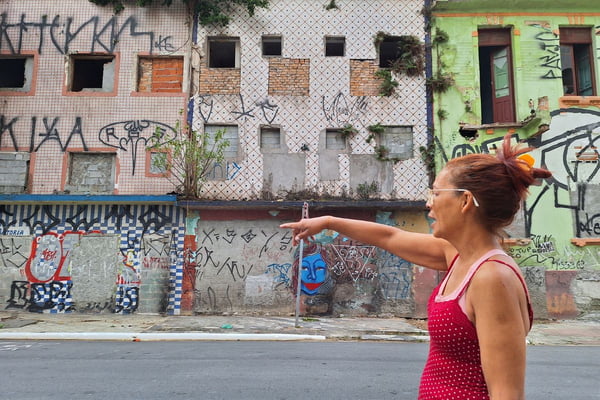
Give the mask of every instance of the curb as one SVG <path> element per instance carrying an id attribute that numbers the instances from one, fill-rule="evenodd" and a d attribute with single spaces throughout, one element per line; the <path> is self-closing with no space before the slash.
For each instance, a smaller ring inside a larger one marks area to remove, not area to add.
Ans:
<path id="1" fill-rule="evenodd" d="M 137 342 L 144 341 L 302 341 L 313 340 L 322 341 L 327 340 L 327 336 L 317 335 L 285 334 L 264 334 L 214 333 L 153 333 L 131 332 L 53 332 L 43 333 L 21 332 L 0 332 L 0 340 L 94 340 L 117 341 L 133 341 Z"/>

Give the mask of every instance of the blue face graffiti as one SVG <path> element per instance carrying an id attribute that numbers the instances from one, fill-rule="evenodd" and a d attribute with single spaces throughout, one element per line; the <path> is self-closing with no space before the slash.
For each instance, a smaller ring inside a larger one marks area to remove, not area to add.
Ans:
<path id="1" fill-rule="evenodd" d="M 305 293 L 311 295 L 318 293 L 319 288 L 325 280 L 327 275 L 327 266 L 320 253 L 317 253 L 303 258 L 302 262 L 301 285 L 301 290 Z"/>

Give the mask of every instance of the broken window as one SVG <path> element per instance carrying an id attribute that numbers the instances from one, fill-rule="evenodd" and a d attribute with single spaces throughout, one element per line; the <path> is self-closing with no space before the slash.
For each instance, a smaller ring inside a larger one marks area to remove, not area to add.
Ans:
<path id="1" fill-rule="evenodd" d="M 328 150 L 342 150 L 346 149 L 346 140 L 344 136 L 341 131 L 342 130 L 336 129 L 327 129 L 325 137 L 325 148 Z"/>
<path id="2" fill-rule="evenodd" d="M 115 68 L 115 56 L 111 55 L 78 55 L 70 56 L 70 77 L 68 90 L 72 92 L 91 91 L 108 92 L 112 92 L 114 88 Z"/>
<path id="3" fill-rule="evenodd" d="M 513 83 L 513 77 L 511 43 L 511 29 L 483 29 L 478 31 L 479 47 L 480 85 L 481 107 L 481 116 L 483 124 L 507 122 L 516 122 Z"/>
<path id="4" fill-rule="evenodd" d="M 183 78 L 184 58 L 180 56 L 166 57 L 162 56 L 152 57 L 144 56 L 139 58 L 138 67 L 138 72 L 137 91 L 148 93 L 181 93 L 183 89 Z"/>
<path id="5" fill-rule="evenodd" d="M 33 70 L 34 56 L 8 56 L 2 55 L 0 58 L 0 91 L 20 91 L 27 92 L 31 90 L 31 86 L 33 74 Z"/>
<path id="6" fill-rule="evenodd" d="M 169 165 L 171 161 L 171 154 L 166 150 L 148 150 L 146 153 L 146 176 L 151 177 L 164 177 L 168 175 L 168 171 Z"/>
<path id="7" fill-rule="evenodd" d="M 260 147 L 262 151 L 277 150 L 281 148 L 281 131 L 279 127 L 264 126 L 260 128 Z"/>
<path id="8" fill-rule="evenodd" d="M 282 36 L 262 36 L 262 56 L 282 56 Z"/>
<path id="9" fill-rule="evenodd" d="M 217 38 L 208 38 L 208 62 L 210 68 L 240 68 L 240 43 L 239 38 L 223 37 Z"/>
<path id="10" fill-rule="evenodd" d="M 345 55 L 345 37 L 325 37 L 325 57 L 341 57 Z"/>
<path id="11" fill-rule="evenodd" d="M 591 28 L 560 28 L 560 39 L 561 59 L 563 90 L 565 95 L 590 96 L 595 95 L 595 87 L 593 67 L 592 49 Z"/>
<path id="12" fill-rule="evenodd" d="M 73 152 L 69 154 L 69 163 L 67 184 L 64 190 L 68 190 L 72 193 L 113 193 L 114 188 L 116 165 L 116 153 L 107 153 Z"/>

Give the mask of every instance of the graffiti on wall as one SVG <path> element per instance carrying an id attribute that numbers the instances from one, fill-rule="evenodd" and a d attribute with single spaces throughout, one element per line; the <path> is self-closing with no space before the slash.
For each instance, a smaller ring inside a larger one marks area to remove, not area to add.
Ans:
<path id="1" fill-rule="evenodd" d="M 530 27 L 531 26 L 539 31 L 535 35 L 535 39 L 538 43 L 543 54 L 540 58 L 540 67 L 545 73 L 540 77 L 543 79 L 562 79 L 560 40 L 559 35 L 551 28 L 550 24 L 544 21 L 532 21 L 527 23 Z"/>
<path id="2" fill-rule="evenodd" d="M 173 128 L 165 124 L 158 122 L 146 120 L 131 120 L 129 121 L 117 122 L 107 125 L 100 129 L 99 134 L 99 138 L 100 142 L 108 146 L 130 153 L 132 158 L 132 175 L 135 175 L 136 164 L 139 151 L 145 151 L 147 145 L 151 137 L 155 135 L 159 138 L 158 145 L 160 145 L 177 138 L 177 131 Z"/>
<path id="3" fill-rule="evenodd" d="M 3 273 L 22 277 L 13 281 L 9 293 L 0 293 L 0 297 L 7 298 L 7 308 L 17 308 L 37 312 L 64 312 L 75 311 L 100 312 L 107 309 L 119 313 L 134 313 L 140 304 L 140 288 L 147 283 L 169 279 L 171 272 L 180 268 L 180 255 L 183 250 L 182 235 L 178 227 L 180 216 L 178 209 L 170 206 L 92 205 L 67 206 L 49 205 L 5 205 L 0 210 L 0 226 L 5 234 L 7 230 L 24 232 L 25 236 L 0 236 L 0 280 Z M 97 253 L 82 254 L 80 243 L 82 237 L 86 236 L 92 239 L 96 235 L 103 237 L 107 235 L 120 236 L 120 242 L 115 244 L 115 256 L 120 253 L 122 261 L 120 266 L 100 265 Z M 86 287 L 94 288 L 93 277 L 114 272 L 111 283 L 104 293 L 105 301 L 86 301 L 86 293 L 73 294 L 75 289 L 82 286 L 81 279 L 86 278 L 92 281 Z M 167 282 L 163 294 L 157 294 L 157 299 L 145 299 L 149 307 L 163 307 L 167 304 L 168 288 L 171 283 Z M 78 258 L 73 260 L 75 249 L 79 249 Z"/>
<path id="4" fill-rule="evenodd" d="M 39 118 L 35 116 L 31 117 L 30 124 L 24 123 L 19 124 L 20 117 L 9 117 L 4 115 L 0 115 L 0 148 L 13 148 L 16 152 L 23 148 L 28 148 L 28 152 L 37 152 L 44 146 L 52 144 L 57 145 L 62 152 L 66 150 L 74 139 L 76 139 L 75 143 L 87 151 L 88 147 L 83 134 L 82 117 L 75 117 L 74 121 L 69 131 L 60 131 L 59 128 L 60 117 L 45 117 Z M 19 146 L 17 139 L 15 135 L 15 131 L 26 131 L 30 132 L 27 146 Z M 7 147 L 6 140 L 11 140 Z M 27 125 L 27 128 L 22 126 Z"/>
<path id="5" fill-rule="evenodd" d="M 53 16 L 43 15 L 39 17 L 30 17 L 24 13 L 17 17 L 4 12 L 0 16 L 0 51 L 7 51 L 13 54 L 20 54 L 24 49 L 24 42 L 37 41 L 37 51 L 41 54 L 47 50 L 53 50 L 65 55 L 72 51 L 106 52 L 111 53 L 115 51 L 119 43 L 126 37 L 135 38 L 140 38 L 146 42 L 145 50 L 152 53 L 156 47 L 160 50 L 174 49 L 171 36 L 158 36 L 152 31 L 143 31 L 138 20 L 135 16 L 130 16 L 121 23 L 119 22 L 122 18 L 114 16 L 104 22 L 99 16 L 94 16 L 81 23 L 76 23 L 73 16 L 66 17 L 58 15 Z M 73 43 L 79 44 L 75 49 L 71 48 Z M 80 47 L 82 42 L 87 47 Z"/>
<path id="6" fill-rule="evenodd" d="M 551 112 L 552 122 L 549 130 L 543 134 L 529 139 L 513 135 L 513 141 L 523 141 L 535 148 L 534 155 L 540 165 L 547 167 L 553 174 L 552 178 L 545 180 L 534 193 L 528 197 L 523 210 L 525 236 L 533 238 L 532 245 L 522 249 L 513 248 L 514 254 L 521 264 L 544 265 L 556 270 L 573 269 L 581 269 L 584 265 L 581 252 L 570 252 L 567 245 L 559 249 L 552 240 L 539 241 L 537 236 L 532 234 L 535 230 L 534 224 L 536 213 L 545 212 L 540 206 L 543 199 L 549 196 L 555 208 L 568 210 L 573 217 L 573 238 L 599 237 L 600 231 L 600 186 L 597 182 L 600 171 L 600 154 L 598 150 L 600 138 L 600 112 L 589 109 L 570 108 Z M 441 151 L 444 162 L 452 158 L 475 153 L 493 153 L 500 145 L 502 138 L 492 138 L 477 145 L 472 143 L 458 143 L 447 152 L 437 138 L 436 145 Z"/>

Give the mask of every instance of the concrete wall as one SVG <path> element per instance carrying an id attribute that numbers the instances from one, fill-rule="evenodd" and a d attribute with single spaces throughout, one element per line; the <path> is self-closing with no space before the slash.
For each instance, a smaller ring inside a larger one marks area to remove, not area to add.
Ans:
<path id="1" fill-rule="evenodd" d="M 203 211 L 187 215 L 185 279 L 193 276 L 193 284 L 183 290 L 182 309 L 198 313 L 226 313 L 235 312 L 289 315 L 294 312 L 297 286 L 299 248 L 291 246 L 291 233 L 278 227 L 283 222 L 297 219 L 294 211 L 260 211 L 232 212 L 226 214 L 232 219 L 222 220 L 223 212 Z M 332 232 L 323 232 L 314 242 L 303 247 L 304 260 L 312 260 L 311 268 L 303 268 L 301 278 L 301 312 L 305 315 L 377 315 L 382 314 L 421 318 L 426 316 L 426 304 L 431 290 L 439 281 L 438 273 L 409 263 L 396 256 Z M 341 216 L 377 221 L 420 232 L 428 232 L 428 223 L 424 212 L 379 212 L 364 210 L 351 212 L 332 212 Z"/>
<path id="2" fill-rule="evenodd" d="M 154 313 L 167 312 L 173 314 L 179 313 L 179 298 L 175 295 L 181 290 L 183 254 L 183 229 L 178 228 L 183 224 L 179 209 L 172 206 L 154 205 L 97 205 L 5 205 L 0 207 L 0 303 L 6 304 L 6 308 L 40 312 L 112 312 L 121 313 L 144 312 Z"/>
<path id="3" fill-rule="evenodd" d="M 598 311 L 600 280 L 600 253 L 597 246 L 600 242 L 596 219 L 599 214 L 600 179 L 597 173 L 599 162 L 597 150 L 600 126 L 599 96 L 564 96 L 561 76 L 559 27 L 580 26 L 591 27 L 600 25 L 600 15 L 589 2 L 574 1 L 569 9 L 545 2 L 552 13 L 536 15 L 535 5 L 525 1 L 514 3 L 515 9 L 504 8 L 484 12 L 477 8 L 483 4 L 477 0 L 441 4 L 432 29 L 441 29 L 449 35 L 449 42 L 433 47 L 433 68 L 453 75 L 456 83 L 445 93 L 435 95 L 435 131 L 438 169 L 449 159 L 470 153 L 491 152 L 507 132 L 537 148 L 530 153 L 536 160 L 536 166 L 546 166 L 554 176 L 530 188 L 530 193 L 521 213 L 506 233 L 511 240 L 511 253 L 523 269 L 536 304 L 536 314 L 541 317 L 568 318 Z M 526 121 L 534 109 L 535 118 L 519 127 L 486 126 L 480 128 L 474 138 L 463 137 L 458 130 L 461 124 L 480 125 L 481 121 L 480 75 L 479 71 L 477 30 L 482 27 L 508 27 L 512 33 L 512 50 L 517 121 Z M 600 37 L 597 30 L 591 29 L 596 91 L 600 82 Z M 588 13 L 579 20 L 571 16 L 574 11 Z M 446 110 L 447 118 L 439 119 L 439 109 Z M 588 154 L 587 158 L 581 155 L 582 149 Z"/>

